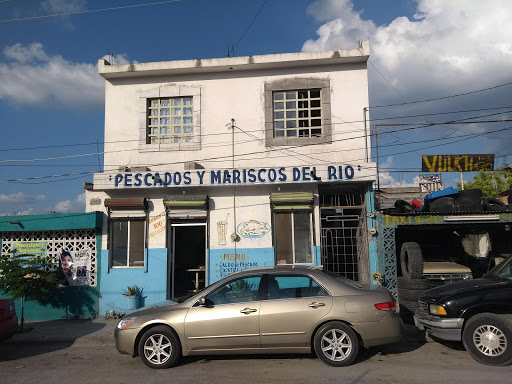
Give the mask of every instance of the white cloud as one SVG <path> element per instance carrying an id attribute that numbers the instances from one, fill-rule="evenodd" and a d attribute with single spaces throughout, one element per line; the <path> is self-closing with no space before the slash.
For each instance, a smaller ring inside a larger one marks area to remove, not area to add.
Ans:
<path id="1" fill-rule="evenodd" d="M 399 180 L 396 180 L 396 176 L 392 176 L 390 172 L 385 170 L 388 169 L 393 168 L 393 164 L 394 158 L 391 156 L 387 156 L 384 162 L 379 163 L 380 170 L 379 171 L 379 187 L 382 188 L 407 187 L 419 187 L 420 180 L 419 176 L 415 176 L 411 182 L 407 182 L 404 177 Z"/>
<path id="2" fill-rule="evenodd" d="M 104 80 L 99 76 L 95 65 L 84 63 L 76 63 L 68 61 L 59 56 L 47 56 L 41 43 L 33 43 L 26 46 L 18 44 L 4 48 L 4 55 L 10 62 L 0 63 L 0 99 L 5 99 L 17 104 L 27 104 L 35 106 L 51 106 L 57 108 L 87 109 L 92 108 L 102 108 L 104 101 Z"/>
<path id="3" fill-rule="evenodd" d="M 370 59 L 380 71 L 386 74 L 387 79 L 405 98 L 414 94 L 416 99 L 421 93 L 432 94 L 433 89 L 437 95 L 453 94 L 454 89 L 461 90 L 462 86 L 469 90 L 510 81 L 510 66 L 512 62 L 512 25 L 509 21 L 512 11 L 512 3 L 507 0 L 492 0 L 492 7 L 488 2 L 460 0 L 443 1 L 433 0 L 417 0 L 417 12 L 412 20 L 405 17 L 398 17 L 388 25 L 377 26 L 371 21 L 362 20 L 360 14 L 353 10 L 352 0 L 317 0 L 308 10 L 319 20 L 326 22 L 317 31 L 318 39 L 306 41 L 303 46 L 304 51 L 350 48 L 357 45 L 358 40 L 369 39 L 371 52 Z M 389 100 L 389 84 L 380 84 L 384 89 L 374 88 L 377 97 L 383 99 L 385 91 Z M 384 100 L 373 100 L 379 103 Z"/>
<path id="4" fill-rule="evenodd" d="M 0 194 L 0 204 L 28 204 L 32 203 L 36 201 L 40 201 L 45 200 L 45 196 L 40 194 L 41 195 L 28 195 L 22 192 L 10 194 L 8 195 L 4 194 Z"/>
<path id="5" fill-rule="evenodd" d="M 76 197 L 74 200 L 67 200 L 58 202 L 52 210 L 58 213 L 79 212 L 85 212 L 85 192 Z"/>

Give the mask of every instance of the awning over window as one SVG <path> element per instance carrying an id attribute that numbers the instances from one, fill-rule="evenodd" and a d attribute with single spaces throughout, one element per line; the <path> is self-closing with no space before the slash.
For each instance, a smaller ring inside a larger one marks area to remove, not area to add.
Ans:
<path id="1" fill-rule="evenodd" d="M 110 210 L 147 210 L 148 202 L 146 198 L 107 198 L 104 202 L 105 207 L 106 207 Z"/>
<path id="2" fill-rule="evenodd" d="M 206 195 L 174 195 L 170 196 L 164 197 L 163 204 L 168 209 L 185 209 L 204 210 L 208 210 L 208 203 L 209 197 Z"/>
<path id="3" fill-rule="evenodd" d="M 314 203 L 314 194 L 311 192 L 292 192 L 290 193 L 271 193 L 270 198 L 271 203 L 273 209 L 278 210 L 307 210 L 311 209 Z"/>

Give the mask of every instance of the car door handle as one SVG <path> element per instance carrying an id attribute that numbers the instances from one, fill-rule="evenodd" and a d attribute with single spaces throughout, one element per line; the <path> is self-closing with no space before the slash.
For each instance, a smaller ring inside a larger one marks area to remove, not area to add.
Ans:
<path id="1" fill-rule="evenodd" d="M 249 314 L 257 311 L 256 309 L 246 308 L 240 311 L 240 312 L 244 314 Z"/>
<path id="2" fill-rule="evenodd" d="M 322 303 L 314 302 L 310 304 L 309 303 L 308 307 L 315 308 L 321 307 L 325 306 L 325 303 Z"/>

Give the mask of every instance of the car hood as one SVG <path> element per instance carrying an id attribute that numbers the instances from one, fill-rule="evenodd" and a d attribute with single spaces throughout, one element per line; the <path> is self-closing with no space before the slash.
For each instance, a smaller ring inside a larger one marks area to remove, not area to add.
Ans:
<path id="1" fill-rule="evenodd" d="M 471 269 L 465 266 L 458 264 L 454 262 L 424 262 L 424 274 L 447 273 L 471 273 Z"/>
<path id="2" fill-rule="evenodd" d="M 174 309 L 174 307 L 180 306 L 177 302 L 170 300 L 167 300 L 149 305 L 138 309 L 125 315 L 125 317 L 132 316 L 139 316 L 144 315 L 150 313 L 157 313 L 162 311 L 166 311 L 170 309 Z"/>
<path id="3" fill-rule="evenodd" d="M 502 287 L 510 286 L 510 281 L 494 278 L 481 278 L 444 285 L 426 291 L 421 295 L 420 300 L 430 302 L 440 302 L 447 298 L 451 298 L 455 296 L 464 295 L 468 295 L 477 292 L 483 292 L 498 289 Z"/>

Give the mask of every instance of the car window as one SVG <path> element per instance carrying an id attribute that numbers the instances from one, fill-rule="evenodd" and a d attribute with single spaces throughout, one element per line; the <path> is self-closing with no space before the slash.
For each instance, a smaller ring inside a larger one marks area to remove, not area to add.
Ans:
<path id="1" fill-rule="evenodd" d="M 509 257 L 509 258 L 505 260 L 501 263 L 495 266 L 486 276 L 490 277 L 494 276 L 495 277 L 503 278 L 507 279 L 512 280 L 512 257 Z"/>
<path id="2" fill-rule="evenodd" d="M 232 280 L 227 283 L 220 286 L 206 296 L 206 298 L 209 302 L 210 305 L 216 305 L 237 303 L 254 301 L 259 300 L 258 293 L 261 277 L 262 276 L 251 276 Z"/>
<path id="3" fill-rule="evenodd" d="M 307 297 L 318 296 L 327 296 L 328 294 L 325 289 L 308 276 L 279 276 L 269 275 L 267 283 L 267 300 L 282 299 Z"/>

